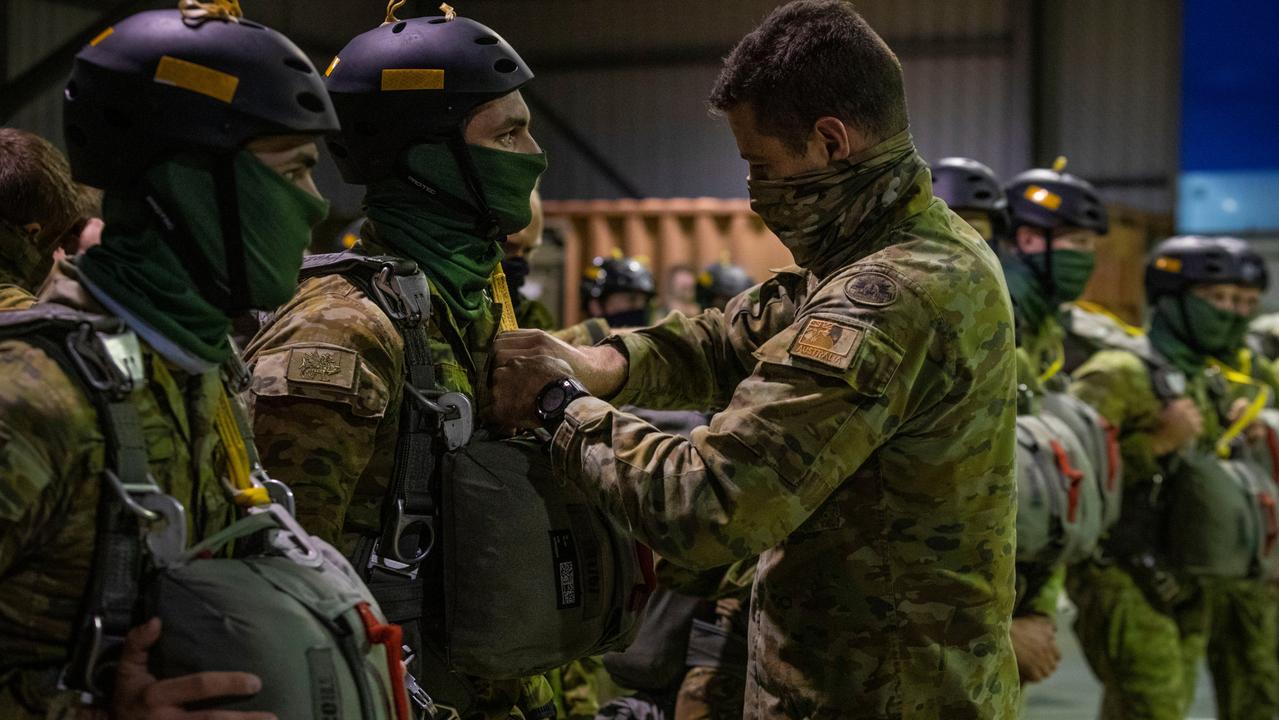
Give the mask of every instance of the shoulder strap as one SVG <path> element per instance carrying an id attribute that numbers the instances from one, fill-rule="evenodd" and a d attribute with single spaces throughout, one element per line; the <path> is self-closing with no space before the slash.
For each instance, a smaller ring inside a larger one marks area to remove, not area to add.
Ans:
<path id="1" fill-rule="evenodd" d="M 119 648 L 133 623 L 141 576 L 148 555 L 161 560 L 184 549 L 186 524 L 181 505 L 161 491 L 149 472 L 147 449 L 138 414 L 129 397 L 134 387 L 144 379 L 141 352 L 136 336 L 116 318 L 80 312 L 54 304 L 39 304 L 28 310 L 0 313 L 0 338 L 20 338 L 37 344 L 79 384 L 95 408 L 106 440 L 107 466 L 101 488 L 96 529 L 93 570 L 83 604 L 82 620 L 62 682 L 69 687 L 86 692 L 101 700 L 109 695 Z"/>

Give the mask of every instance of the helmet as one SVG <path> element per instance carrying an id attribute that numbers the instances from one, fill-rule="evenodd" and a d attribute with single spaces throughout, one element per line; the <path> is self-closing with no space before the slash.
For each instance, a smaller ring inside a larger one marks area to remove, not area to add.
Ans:
<path id="1" fill-rule="evenodd" d="M 644 265 L 634 258 L 628 258 L 618 254 L 614 257 L 607 258 L 599 257 L 595 258 L 591 267 L 584 271 L 581 287 L 581 301 L 584 308 L 591 299 L 601 299 L 608 295 L 620 292 L 636 292 L 653 296 L 656 292 L 653 275 Z"/>
<path id="2" fill-rule="evenodd" d="M 64 94 L 64 135 L 75 180 L 99 188 L 126 186 L 166 153 L 191 147 L 230 153 L 256 137 L 277 134 L 322 134 L 338 130 L 338 120 L 319 74 L 304 53 L 283 35 L 256 23 L 236 17 L 192 19 L 175 9 L 140 12 L 103 31 L 77 54 Z"/>
<path id="3" fill-rule="evenodd" d="M 1193 285 L 1214 284 L 1237 284 L 1264 290 L 1268 285 L 1268 272 L 1264 260 L 1244 240 L 1227 237 L 1177 236 L 1166 240 L 1156 246 L 1148 261 L 1145 272 L 1145 288 L 1148 301 L 1153 302 L 1161 296 L 1182 293 Z"/>
<path id="4" fill-rule="evenodd" d="M 344 251 L 352 251 L 361 241 L 363 228 L 368 219 L 364 216 L 360 216 L 346 224 L 339 233 L 336 239 L 338 247 Z"/>
<path id="5" fill-rule="evenodd" d="M 390 16 L 384 25 L 356 36 L 338 53 L 326 70 L 326 83 L 343 125 L 341 132 L 328 138 L 328 145 L 346 182 L 365 185 L 394 173 L 402 153 L 411 145 L 459 140 L 464 120 L 476 107 L 515 91 L 532 79 L 534 74 L 511 46 L 490 28 L 472 20 L 448 16 L 397 20 Z"/>
<path id="6" fill-rule="evenodd" d="M 755 285 L 755 281 L 751 278 L 744 268 L 727 262 L 718 262 L 709 266 L 699 275 L 697 285 L 697 301 L 704 309 L 713 306 L 715 298 L 729 298 L 734 297 Z"/>
<path id="7" fill-rule="evenodd" d="M 1066 227 L 1078 227 L 1104 235 L 1108 230 L 1108 213 L 1092 185 L 1079 177 L 1063 172 L 1065 165 L 1064 158 L 1059 158 L 1052 169 L 1031 169 L 1013 178 L 1006 188 L 1010 215 L 1014 226 L 1028 225 L 1051 230 Z"/>
<path id="8" fill-rule="evenodd" d="M 955 210 L 975 210 L 984 212 L 990 217 L 994 238 L 1001 238 L 1007 233 L 1009 226 L 1007 198 L 993 171 L 984 164 L 968 158 L 950 157 L 939 160 L 932 168 L 932 181 L 934 194 L 946 202 L 949 207 Z"/>

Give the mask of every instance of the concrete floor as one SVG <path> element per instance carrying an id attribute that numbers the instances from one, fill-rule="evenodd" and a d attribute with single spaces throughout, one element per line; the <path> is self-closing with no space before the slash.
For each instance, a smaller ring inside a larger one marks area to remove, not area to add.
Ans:
<path id="1" fill-rule="evenodd" d="M 1089 668 L 1071 628 L 1074 616 L 1073 606 L 1065 605 L 1060 612 L 1058 638 L 1062 650 L 1063 658 L 1057 672 L 1046 681 L 1028 688 L 1024 720 L 1089 720 L 1096 718 L 1100 704 L 1101 687 Z M 1216 717 L 1211 686 L 1206 668 L 1200 667 L 1195 703 L 1187 720 L 1212 720 Z"/>

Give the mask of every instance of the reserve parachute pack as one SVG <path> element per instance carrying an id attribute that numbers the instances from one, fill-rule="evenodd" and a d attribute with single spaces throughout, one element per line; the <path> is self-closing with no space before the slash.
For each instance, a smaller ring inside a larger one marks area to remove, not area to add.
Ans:
<path id="1" fill-rule="evenodd" d="M 393 621 L 403 624 L 416 657 L 411 667 L 439 704 L 464 715 L 475 700 L 475 688 L 467 676 L 496 680 L 526 677 L 560 667 L 572 660 L 627 645 L 634 634 L 648 590 L 649 561 L 634 543 L 577 489 L 552 474 L 545 445 L 526 436 L 499 440 L 476 432 L 470 397 L 438 388 L 427 333 L 431 305 L 428 281 L 411 260 L 338 253 L 307 257 L 300 279 L 338 274 L 361 290 L 395 323 L 404 340 L 407 371 L 393 474 L 383 507 L 380 536 L 362 538 L 352 558 Z"/>
<path id="2" fill-rule="evenodd" d="M 239 505 L 251 505 L 240 520 L 193 547 L 187 547 L 186 511 L 176 499 L 164 493 L 149 473 L 147 448 L 131 393 L 147 383 L 138 339 L 119 319 L 84 313 L 54 304 L 38 304 L 33 309 L 0 313 L 0 338 L 20 339 L 47 352 L 80 387 L 94 405 L 106 443 L 107 466 L 101 483 L 92 575 L 83 603 L 84 613 L 61 684 L 104 703 L 109 699 L 123 639 L 129 629 L 150 617 L 161 617 L 164 629 L 149 654 L 150 672 L 162 679 L 208 670 L 253 672 L 263 679 L 262 690 L 252 697 L 208 704 L 207 709 L 270 711 L 281 717 L 361 718 L 411 720 L 400 656 L 399 628 L 387 623 L 372 595 L 339 552 L 308 534 L 293 520 L 289 488 L 267 476 L 259 464 L 242 408 L 228 391 L 218 420 L 225 443 L 244 447 L 243 463 L 227 482 Z M 223 368 L 224 388 L 241 388 L 248 380 L 241 364 Z"/>
<path id="3" fill-rule="evenodd" d="M 1106 511 L 1103 501 L 1104 469 L 1095 468 L 1084 444 L 1064 421 L 1047 412 L 1036 415 L 1020 415 L 1016 420 L 1018 491 L 1017 538 L 1017 559 L 1019 563 L 1039 568 L 1080 561 L 1092 555 L 1102 535 Z"/>

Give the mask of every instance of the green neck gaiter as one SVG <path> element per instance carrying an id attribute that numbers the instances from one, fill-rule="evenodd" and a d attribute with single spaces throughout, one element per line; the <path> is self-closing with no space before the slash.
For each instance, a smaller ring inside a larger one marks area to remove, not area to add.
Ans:
<path id="1" fill-rule="evenodd" d="M 222 363 L 232 352 L 226 337 L 231 323 L 225 312 L 198 292 L 193 273 L 211 274 L 215 285 L 229 287 L 212 166 L 222 159 L 203 153 L 184 153 L 149 168 L 144 179 L 156 201 L 178 228 L 174 233 L 167 233 L 148 202 L 146 190 L 110 191 L 104 196 L 104 231 L 102 244 L 88 250 L 76 263 L 88 280 L 165 337 L 207 362 Z M 245 251 L 249 307 L 268 311 L 287 301 L 294 292 L 304 250 L 310 241 L 310 229 L 327 214 L 328 203 L 297 187 L 245 150 L 234 157 L 242 237 Z M 191 269 L 183 257 L 199 257 L 203 265 Z M 174 248 L 173 242 L 191 243 L 187 253 Z"/>
<path id="2" fill-rule="evenodd" d="M 52 233 L 45 233 L 54 240 L 39 236 L 34 237 L 22 227 L 0 219 L 0 284 L 13 284 L 33 293 L 37 291 L 53 265 L 53 252 L 57 236 Z"/>
<path id="3" fill-rule="evenodd" d="M 775 180 L 748 180 L 752 209 L 791 252 L 797 265 L 821 275 L 829 273 L 860 246 L 858 240 L 893 208 L 909 201 L 920 173 L 926 174 L 927 167 L 916 151 L 908 131 L 903 131 L 857 155 L 817 171 Z"/>
<path id="4" fill-rule="evenodd" d="M 1006 281 L 1013 304 L 1019 329 L 1026 332 L 1035 332 L 1053 311 L 1054 306 L 1045 295 L 1039 279 L 1034 270 L 1018 256 L 1012 255 L 1001 258 Z"/>
<path id="5" fill-rule="evenodd" d="M 1094 269 L 1095 257 L 1094 253 L 1072 250 L 1054 250 L 1051 259 L 1051 281 L 1047 252 L 1031 253 L 1020 253 L 1003 258 L 1004 271 L 1018 317 L 1030 328 L 1037 328 L 1047 316 L 1062 304 L 1075 301 L 1082 295 Z"/>
<path id="6" fill-rule="evenodd" d="M 1206 301 L 1190 293 L 1177 296 L 1164 295 L 1156 301 L 1151 317 L 1150 339 L 1155 348 L 1189 376 L 1195 374 L 1204 366 L 1207 356 L 1226 354 L 1230 349 L 1238 318 L 1246 328 L 1247 319 L 1234 313 L 1220 310 Z"/>
<path id="7" fill-rule="evenodd" d="M 499 233 L 493 237 L 481 237 L 477 214 L 456 161 L 447 145 L 421 144 L 409 148 L 403 161 L 409 175 L 430 187 L 424 190 L 406 177 L 391 177 L 369 185 L 365 196 L 366 214 L 375 225 L 377 241 L 416 262 L 459 320 L 474 320 L 487 310 L 491 301 L 485 292 L 492 274 L 502 257 L 501 239 L 526 227 L 532 219 L 530 196 L 546 166 L 546 155 L 507 152 L 473 145 L 468 146 L 489 206 L 498 219 Z"/>

